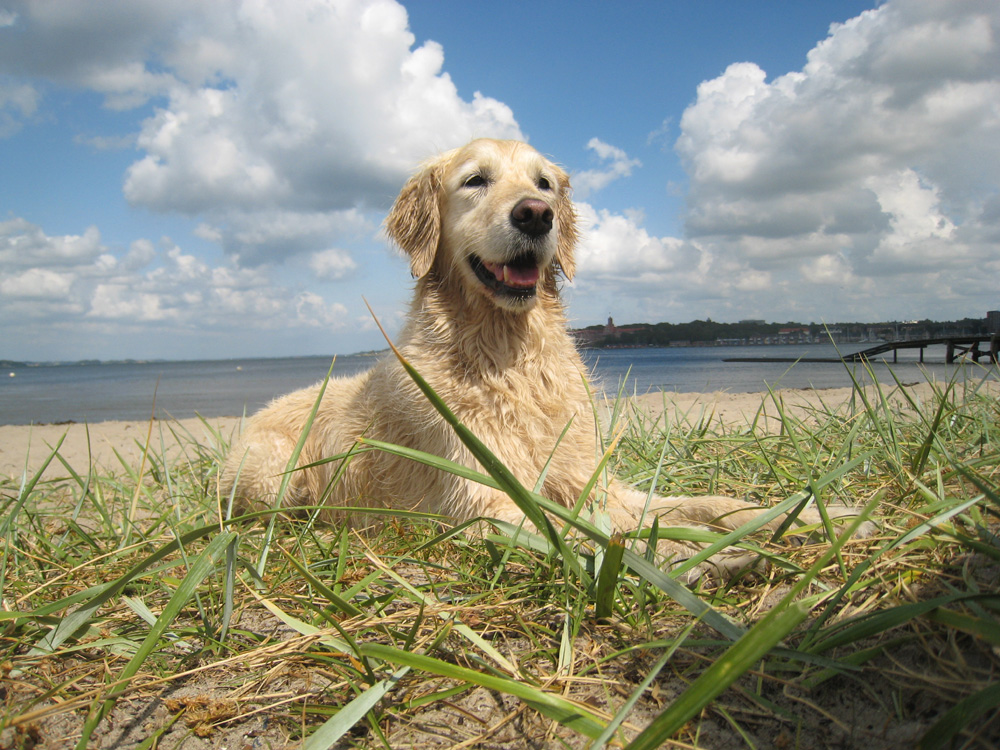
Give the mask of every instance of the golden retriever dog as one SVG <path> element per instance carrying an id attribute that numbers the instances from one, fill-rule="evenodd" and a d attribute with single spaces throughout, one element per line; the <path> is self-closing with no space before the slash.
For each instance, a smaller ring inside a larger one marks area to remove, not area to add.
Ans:
<path id="1" fill-rule="evenodd" d="M 404 186 L 386 221 L 387 236 L 407 255 L 416 285 L 405 326 L 398 337 L 398 349 L 459 418 L 530 489 L 546 471 L 540 493 L 562 506 L 574 507 L 596 469 L 599 453 L 593 404 L 586 383 L 587 371 L 570 335 L 559 290 L 562 279 L 573 279 L 577 225 L 566 172 L 521 142 L 483 139 L 441 155 L 425 164 Z M 301 467 L 347 452 L 363 437 L 417 449 L 480 470 L 478 463 L 391 354 L 364 374 L 329 381 L 298 460 Z M 344 467 L 336 460 L 290 473 L 283 504 L 419 510 L 446 515 L 457 521 L 481 517 L 519 524 L 524 517 L 512 500 L 500 491 L 386 452 L 371 449 L 354 455 Z M 224 497 L 232 490 L 239 510 L 273 507 L 288 463 L 321 390 L 319 385 L 280 397 L 250 419 L 233 448 L 221 474 Z M 628 531 L 657 514 L 661 525 L 700 525 L 734 530 L 763 509 L 750 503 L 723 497 L 653 497 L 614 480 L 594 493 L 615 530 Z M 675 561 L 690 556 L 695 547 L 665 542 L 662 550 Z M 319 515 L 324 522 L 350 522 L 351 518 L 330 508 Z M 819 514 L 808 508 L 798 517 L 805 523 L 819 523 Z M 849 508 L 838 508 L 831 515 L 850 515 Z M 691 578 L 711 568 L 703 565 Z"/>

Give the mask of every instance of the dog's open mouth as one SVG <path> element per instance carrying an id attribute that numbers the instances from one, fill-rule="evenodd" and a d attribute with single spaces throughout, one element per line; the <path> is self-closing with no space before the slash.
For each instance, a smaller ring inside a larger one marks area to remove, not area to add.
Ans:
<path id="1" fill-rule="evenodd" d="M 489 263 L 475 256 L 470 256 L 470 263 L 477 277 L 484 285 L 495 293 L 509 298 L 528 299 L 535 295 L 540 272 L 535 255 L 531 253 L 526 253 L 505 264 Z"/>

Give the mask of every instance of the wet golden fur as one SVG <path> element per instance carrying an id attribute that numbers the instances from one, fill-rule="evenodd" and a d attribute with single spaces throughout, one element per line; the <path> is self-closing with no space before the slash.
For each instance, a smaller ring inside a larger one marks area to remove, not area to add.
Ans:
<path id="1" fill-rule="evenodd" d="M 541 493 L 563 506 L 573 506 L 595 470 L 598 452 L 593 408 L 585 384 L 586 370 L 568 332 L 558 288 L 562 278 L 572 279 L 577 230 L 567 174 L 527 145 L 518 142 L 479 140 L 429 161 L 406 183 L 385 223 L 388 235 L 408 256 L 417 287 L 397 347 L 464 423 L 530 488 L 552 457 Z M 360 376 L 330 380 L 299 461 L 301 466 L 348 451 L 361 436 L 407 446 L 474 467 L 480 467 L 391 355 Z M 352 458 L 336 483 L 330 485 L 339 461 L 292 473 L 284 505 L 312 504 L 421 510 L 444 514 L 458 520 L 483 517 L 519 523 L 523 515 L 504 493 L 384 452 L 366 451 Z M 315 386 L 281 397 L 250 419 L 223 469 L 223 493 L 234 487 L 238 508 L 262 509 L 273 505 L 288 461 L 320 390 Z M 760 508 L 725 497 L 656 498 L 649 509 L 669 524 L 709 524 L 731 530 L 746 521 Z M 648 496 L 614 480 L 606 488 L 607 511 L 615 529 L 633 530 L 641 519 Z M 537 261 L 539 275 L 533 295 L 498 287 L 501 268 L 527 249 Z M 512 212 L 521 202 L 549 215 L 552 230 L 526 238 L 512 222 Z M 496 272 L 497 284 L 487 283 L 473 271 L 472 254 Z M 330 509 L 320 515 L 326 522 L 350 521 Z M 688 556 L 691 549 L 673 545 L 663 551 Z M 819 519 L 810 510 L 802 516 L 808 523 Z"/>

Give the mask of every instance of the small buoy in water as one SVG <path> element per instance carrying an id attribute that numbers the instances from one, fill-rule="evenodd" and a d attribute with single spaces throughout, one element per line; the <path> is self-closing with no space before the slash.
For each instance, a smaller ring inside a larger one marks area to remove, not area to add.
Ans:
<path id="1" fill-rule="evenodd" d="M 236 369 L 238 371 L 242 371 L 242 366 L 237 366 Z"/>
<path id="2" fill-rule="evenodd" d="M 12 378 L 16 376 L 16 373 L 12 372 L 10 372 L 9 375 L 9 377 L 13 377 Z"/>

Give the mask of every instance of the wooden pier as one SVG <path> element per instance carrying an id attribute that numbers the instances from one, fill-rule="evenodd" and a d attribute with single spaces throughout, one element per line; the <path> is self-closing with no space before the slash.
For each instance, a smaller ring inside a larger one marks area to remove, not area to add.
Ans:
<path id="1" fill-rule="evenodd" d="M 951 364 L 964 359 L 978 362 L 983 358 L 996 365 L 1000 351 L 1000 333 L 966 336 L 954 336 L 904 341 L 887 342 L 838 358 L 780 357 L 753 357 L 725 358 L 724 362 L 861 362 L 871 360 L 881 354 L 892 353 L 892 363 L 898 362 L 898 352 L 903 349 L 919 349 L 919 362 L 923 364 L 925 349 L 929 346 L 942 345 L 946 347 L 945 363 Z"/>

